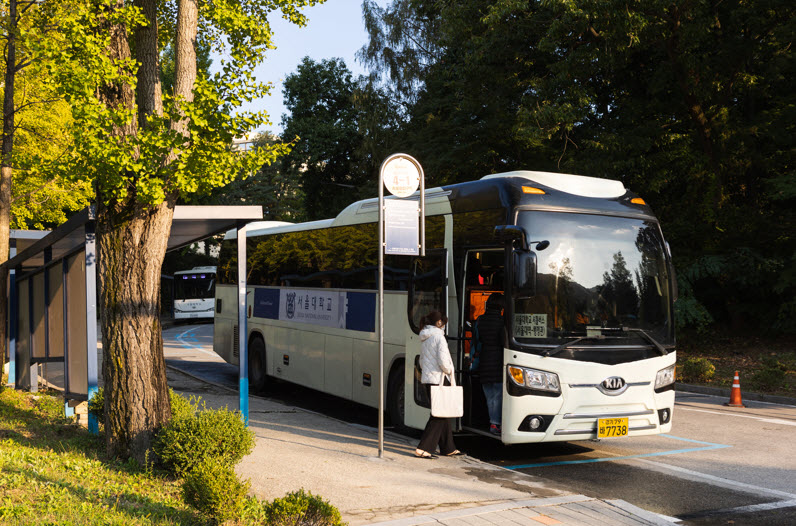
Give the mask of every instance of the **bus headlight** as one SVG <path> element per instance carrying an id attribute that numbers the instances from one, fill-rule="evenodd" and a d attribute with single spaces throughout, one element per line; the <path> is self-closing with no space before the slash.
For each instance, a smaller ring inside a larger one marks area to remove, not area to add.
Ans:
<path id="1" fill-rule="evenodd" d="M 661 392 L 666 390 L 673 389 L 675 380 L 675 374 L 676 366 L 672 365 L 657 372 L 655 384 L 655 392 Z"/>
<path id="2" fill-rule="evenodd" d="M 560 393 L 560 384 L 557 374 L 517 366 L 509 365 L 508 370 L 509 376 L 516 385 L 532 389 L 545 391 L 553 393 Z"/>

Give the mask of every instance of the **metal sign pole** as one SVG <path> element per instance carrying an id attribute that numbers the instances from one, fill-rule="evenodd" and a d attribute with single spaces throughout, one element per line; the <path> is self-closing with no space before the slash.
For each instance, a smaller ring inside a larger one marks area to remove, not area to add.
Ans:
<path id="1" fill-rule="evenodd" d="M 383 436 L 384 420 L 384 276 L 385 234 L 385 210 L 384 191 L 385 181 L 384 176 L 388 166 L 392 168 L 403 163 L 403 168 L 397 169 L 401 176 L 396 176 L 396 172 L 391 170 L 394 179 L 388 184 L 388 188 L 392 194 L 399 198 L 408 197 L 416 191 L 418 182 L 420 186 L 420 231 L 420 243 L 411 249 L 411 254 L 425 256 L 425 201 L 424 194 L 425 190 L 423 170 L 418 161 L 409 155 L 398 153 L 387 157 L 380 167 L 379 174 L 379 197 L 378 201 L 379 219 L 378 225 L 379 233 L 378 244 L 379 248 L 378 261 L 378 321 L 379 359 L 379 396 L 378 419 L 378 457 L 383 459 L 384 451 L 384 440 Z M 417 172 L 413 175 L 405 169 L 407 161 Z M 394 161 L 399 161 L 393 166 L 389 166 Z"/>
<path id="2" fill-rule="evenodd" d="M 384 282 L 383 278 L 384 270 L 384 187 L 383 183 L 384 167 L 387 161 L 385 160 L 380 169 L 379 178 L 379 200 L 378 205 L 379 217 L 378 264 L 379 268 L 378 275 L 378 330 L 379 352 L 379 396 L 378 419 L 378 454 L 379 458 L 383 458 L 384 452 L 384 439 L 383 435 L 384 425 L 384 382 L 383 378 L 384 364 L 384 325 L 383 321 L 384 307 Z"/>

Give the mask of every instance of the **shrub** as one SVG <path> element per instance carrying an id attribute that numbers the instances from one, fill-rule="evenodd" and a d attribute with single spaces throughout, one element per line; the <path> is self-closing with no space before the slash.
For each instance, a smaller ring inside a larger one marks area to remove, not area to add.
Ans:
<path id="1" fill-rule="evenodd" d="M 761 368 L 756 371 L 751 379 L 752 386 L 756 389 L 762 391 L 775 391 L 784 386 L 786 380 L 786 376 L 788 368 L 787 364 L 782 363 L 774 356 L 767 356 L 761 359 Z"/>
<path id="2" fill-rule="evenodd" d="M 169 393 L 171 410 L 171 420 L 178 420 L 194 416 L 196 413 L 199 400 L 193 396 L 189 399 L 176 393 L 171 389 L 169 389 Z"/>
<path id="3" fill-rule="evenodd" d="M 232 467 L 215 459 L 207 458 L 193 467 L 193 469 L 185 475 L 182 486 L 183 498 L 185 502 L 216 523 L 222 523 L 240 517 L 249 487 L 249 481 L 241 482 L 236 475 Z"/>
<path id="4" fill-rule="evenodd" d="M 715 374 L 715 367 L 707 358 L 686 358 L 679 367 L 680 373 L 680 378 L 684 381 L 710 382 Z"/>
<path id="5" fill-rule="evenodd" d="M 299 491 L 288 493 L 284 498 L 276 499 L 271 503 L 264 505 L 264 509 L 268 526 L 338 526 L 343 524 L 340 513 L 335 507 L 320 497 L 300 489 Z"/>
<path id="6" fill-rule="evenodd" d="M 193 466 L 206 459 L 212 458 L 222 464 L 231 468 L 241 459 L 252 450 L 254 443 L 254 435 L 244 424 L 239 412 L 226 409 L 213 410 L 204 408 L 202 403 L 202 409 L 195 414 L 172 419 L 157 435 L 154 444 L 154 450 L 165 467 L 174 474 L 180 476 L 190 471 Z"/>
<path id="7" fill-rule="evenodd" d="M 171 419 L 177 419 L 193 415 L 197 409 L 197 402 L 192 396 L 190 400 L 176 393 L 171 389 L 169 389 L 169 394 L 171 410 Z M 88 409 L 89 413 L 96 417 L 99 422 L 104 422 L 104 388 L 99 388 L 95 394 L 88 403 Z"/>

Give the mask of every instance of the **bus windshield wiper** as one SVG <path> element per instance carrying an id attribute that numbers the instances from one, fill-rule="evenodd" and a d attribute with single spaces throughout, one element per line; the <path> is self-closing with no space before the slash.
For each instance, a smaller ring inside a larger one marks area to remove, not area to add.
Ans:
<path id="1" fill-rule="evenodd" d="M 623 327 L 622 330 L 624 332 L 633 332 L 638 333 L 644 337 L 648 342 L 652 343 L 657 350 L 661 355 L 666 355 L 670 352 L 664 348 L 662 344 L 645 331 L 639 328 L 635 328 Z"/>
<path id="2" fill-rule="evenodd" d="M 547 351 L 541 354 L 545 357 L 555 356 L 569 347 L 575 344 L 584 340 L 588 340 L 603 339 L 603 336 L 583 336 L 567 342 Z"/>
<path id="3" fill-rule="evenodd" d="M 584 340 L 590 340 L 605 339 L 605 335 L 598 336 L 585 336 L 573 339 L 543 353 L 542 356 L 547 357 L 554 356 L 565 350 L 571 346 Z M 622 332 L 634 332 L 639 334 L 656 348 L 660 355 L 666 355 L 670 352 L 664 348 L 662 344 L 645 331 L 641 329 L 635 328 L 623 327 L 617 329 Z"/>

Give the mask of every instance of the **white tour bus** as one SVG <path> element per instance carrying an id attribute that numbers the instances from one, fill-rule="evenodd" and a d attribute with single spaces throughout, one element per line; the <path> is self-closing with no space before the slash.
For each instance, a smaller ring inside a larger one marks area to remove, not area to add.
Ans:
<path id="1" fill-rule="evenodd" d="M 189 270 L 174 272 L 174 321 L 193 319 L 214 319 L 214 307 L 216 272 L 216 266 L 199 266 Z"/>
<path id="2" fill-rule="evenodd" d="M 456 429 L 486 434 L 489 426 L 487 408 L 477 373 L 469 372 L 471 327 L 492 292 L 505 294 L 505 329 L 502 440 L 506 444 L 662 433 L 670 431 L 674 396 L 675 367 L 673 305 L 676 292 L 670 256 L 657 219 L 642 199 L 626 190 L 621 182 L 573 175 L 522 171 L 486 176 L 481 180 L 426 190 L 426 257 L 385 256 L 385 279 L 385 406 L 395 427 L 424 428 L 430 407 L 419 381 L 419 318 L 434 309 L 448 315 L 447 335 L 458 378 L 465 389 L 465 415 L 456 421 Z M 247 235 L 249 376 L 252 389 L 261 389 L 271 378 L 295 383 L 378 408 L 377 278 L 377 199 L 353 203 L 333 219 L 300 224 L 266 222 L 249 224 Z M 238 364 L 236 233 L 231 230 L 221 247 L 216 293 L 214 351 L 231 364 Z"/>

